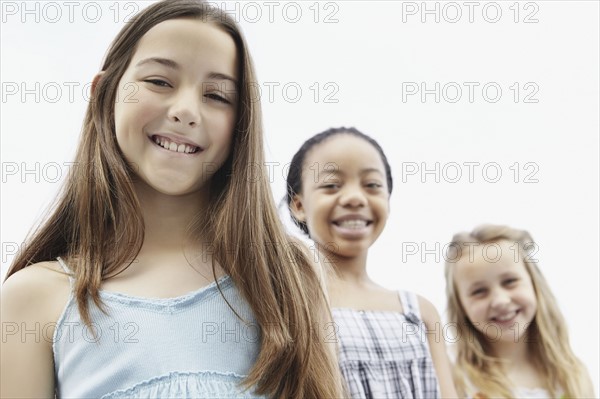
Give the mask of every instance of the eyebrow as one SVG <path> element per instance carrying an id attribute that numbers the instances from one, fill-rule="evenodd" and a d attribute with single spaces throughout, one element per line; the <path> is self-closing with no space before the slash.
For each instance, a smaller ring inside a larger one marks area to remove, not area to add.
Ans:
<path id="1" fill-rule="evenodd" d="M 329 176 L 336 175 L 334 176 L 340 175 L 344 175 L 344 173 L 336 169 L 334 170 L 325 170 L 327 169 L 320 171 L 317 176 L 319 178 L 321 178 L 322 175 Z"/>
<path id="2" fill-rule="evenodd" d="M 228 80 L 235 84 L 237 88 L 238 83 L 237 80 L 230 76 L 225 74 L 213 72 L 209 74 L 209 78 L 217 80 Z"/>
<path id="3" fill-rule="evenodd" d="M 485 282 L 480 280 L 478 281 L 472 282 L 472 283 L 468 285 L 469 290 L 473 289 L 475 287 L 482 286 L 480 285 L 485 285 Z"/>
<path id="4" fill-rule="evenodd" d="M 345 175 L 344 171 L 341 170 L 337 168 L 333 169 L 324 169 L 319 172 L 319 175 L 323 174 L 327 174 L 329 175 L 333 174 L 340 175 Z M 358 172 L 362 175 L 370 173 L 377 173 L 381 175 L 385 175 L 379 169 L 375 168 L 366 168 L 361 170 Z"/>
<path id="5" fill-rule="evenodd" d="M 516 273 L 511 271 L 507 271 L 499 275 L 498 278 L 501 280 L 511 277 L 519 277 Z M 469 285 L 468 288 L 471 289 L 480 286 L 487 284 L 485 280 L 477 280 Z"/>
<path id="6" fill-rule="evenodd" d="M 179 64 L 178 64 L 174 61 L 169 59 L 157 57 L 151 57 L 142 60 L 135 65 L 137 66 L 141 66 L 150 63 L 157 63 L 174 70 L 179 70 L 180 68 Z"/>
<path id="7" fill-rule="evenodd" d="M 382 170 L 380 170 L 376 168 L 365 168 L 360 171 L 361 174 L 374 173 L 372 172 L 378 173 L 382 175 L 386 175 L 380 171 Z"/>
<path id="8" fill-rule="evenodd" d="M 146 64 L 153 63 L 157 63 L 166 67 L 170 69 L 177 70 L 181 69 L 180 65 L 176 62 L 170 59 L 159 57 L 151 57 L 142 60 L 135 65 L 138 67 Z M 230 76 L 222 73 L 215 72 L 211 72 L 208 77 L 211 79 L 220 80 L 228 80 L 234 83 L 237 87 L 238 83 L 237 80 Z"/>

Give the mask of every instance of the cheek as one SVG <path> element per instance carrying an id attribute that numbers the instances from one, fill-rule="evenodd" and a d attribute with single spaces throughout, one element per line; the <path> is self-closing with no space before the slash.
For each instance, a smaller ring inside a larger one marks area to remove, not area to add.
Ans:
<path id="1" fill-rule="evenodd" d="M 153 102 L 148 99 L 141 98 L 134 101 L 136 102 L 125 102 L 121 99 L 117 100 L 114 110 L 115 126 L 117 137 L 127 134 L 132 130 L 139 130 L 145 126 L 149 121 L 160 115 L 160 108 Z"/>
<path id="2" fill-rule="evenodd" d="M 525 291 L 520 295 L 523 301 L 528 302 L 531 307 L 534 312 L 537 310 L 537 299 L 533 287 L 531 287 Z"/>
<path id="3" fill-rule="evenodd" d="M 145 89 L 138 82 L 134 82 L 132 78 L 123 77 L 119 84 L 115 100 L 116 104 L 136 104 L 140 102 L 140 100 L 144 98 L 143 94 Z"/>
<path id="4" fill-rule="evenodd" d="M 233 132 L 236 121 L 237 114 L 235 110 L 231 108 L 222 108 L 220 109 L 207 109 L 204 114 L 205 122 L 210 125 L 211 129 L 212 129 L 220 135 L 227 135 L 231 136 Z"/>
<path id="5" fill-rule="evenodd" d="M 485 312 L 485 308 L 482 301 L 477 301 L 473 300 L 466 298 L 468 299 L 462 299 L 463 308 L 468 318 L 475 322 L 478 319 L 482 318 Z"/>
<path id="6" fill-rule="evenodd" d="M 382 199 L 380 205 L 380 210 L 382 218 L 385 218 L 384 222 L 386 221 L 389 215 L 389 210 L 390 212 L 389 205 L 389 201 L 386 199 Z"/>
<path id="7" fill-rule="evenodd" d="M 320 230 L 323 222 L 323 217 L 318 206 L 315 206 L 314 202 L 306 203 L 305 204 L 305 215 L 306 223 L 308 227 L 311 232 L 316 232 Z"/>
<path id="8" fill-rule="evenodd" d="M 312 238 L 316 241 L 322 241 L 323 237 L 327 234 L 328 223 L 327 206 L 315 198 L 308 201 L 305 205 L 305 210 L 306 222 Z M 306 204 L 310 205 L 306 208 Z"/>
<path id="9" fill-rule="evenodd" d="M 234 133 L 233 132 L 233 125 L 228 125 L 223 131 L 221 135 L 220 140 L 223 146 L 227 147 L 227 157 L 232 148 L 232 146 Z"/>
<path id="10" fill-rule="evenodd" d="M 212 136 L 211 140 L 214 144 L 218 144 L 223 150 L 224 155 L 223 159 L 226 159 L 232 149 L 232 145 L 234 138 L 235 114 L 223 112 L 225 113 L 218 115 L 214 115 L 207 121 L 207 132 Z"/>
<path id="11" fill-rule="evenodd" d="M 386 222 L 389 215 L 390 208 L 389 207 L 389 202 L 388 198 L 381 197 L 377 197 L 372 200 L 371 204 L 371 208 L 376 212 L 376 216 L 380 219 L 380 222 Z"/>

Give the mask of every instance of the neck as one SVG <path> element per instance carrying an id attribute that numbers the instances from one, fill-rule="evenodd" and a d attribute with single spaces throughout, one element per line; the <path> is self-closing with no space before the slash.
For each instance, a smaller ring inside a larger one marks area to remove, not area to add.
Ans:
<path id="1" fill-rule="evenodd" d="M 367 257 L 367 252 L 355 257 L 343 257 L 327 251 L 323 251 L 323 252 L 327 258 L 323 261 L 330 266 L 332 266 L 336 273 L 338 281 L 344 284 L 363 285 L 372 283 L 366 271 Z"/>
<path id="2" fill-rule="evenodd" d="M 500 341 L 490 344 L 491 353 L 496 357 L 501 358 L 507 361 L 507 367 L 512 368 L 516 365 L 523 364 L 528 364 L 530 358 L 528 349 L 527 336 L 523 336 L 517 341 Z"/>
<path id="3" fill-rule="evenodd" d="M 136 183 L 136 189 L 140 203 L 145 226 L 145 234 L 143 246 L 141 252 L 152 252 L 156 250 L 172 252 L 177 251 L 182 251 L 184 242 L 189 243 L 191 238 L 188 231 L 190 224 L 205 208 L 206 201 L 205 196 L 195 193 L 179 196 L 165 195 L 142 183 Z"/>

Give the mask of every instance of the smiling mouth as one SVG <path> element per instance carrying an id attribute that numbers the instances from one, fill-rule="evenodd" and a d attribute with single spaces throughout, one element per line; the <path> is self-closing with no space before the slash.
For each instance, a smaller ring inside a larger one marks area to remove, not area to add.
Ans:
<path id="1" fill-rule="evenodd" d="M 360 229 L 364 228 L 368 226 L 373 222 L 364 220 L 359 219 L 355 219 L 357 220 L 349 220 L 337 221 L 331 222 L 335 225 L 339 227 L 350 229 Z"/>
<path id="2" fill-rule="evenodd" d="M 164 149 L 172 152 L 188 154 L 194 154 L 199 152 L 203 150 L 199 147 L 187 144 L 178 144 L 164 137 L 156 135 L 154 135 L 149 139 L 153 142 L 160 147 Z"/>
<path id="3" fill-rule="evenodd" d="M 519 314 L 520 310 L 516 310 L 502 315 L 491 318 L 492 321 L 497 322 L 504 322 L 512 320 L 515 317 Z"/>

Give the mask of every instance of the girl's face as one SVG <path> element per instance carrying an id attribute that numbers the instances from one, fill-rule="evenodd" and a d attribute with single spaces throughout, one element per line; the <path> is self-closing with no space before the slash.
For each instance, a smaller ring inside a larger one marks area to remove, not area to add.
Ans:
<path id="1" fill-rule="evenodd" d="M 520 342 L 527 328 L 534 318 L 537 310 L 537 301 L 533 284 L 522 260 L 515 251 L 517 246 L 513 243 L 506 240 L 502 240 L 495 243 L 482 244 L 471 247 L 470 254 L 464 253 L 455 266 L 454 281 L 460 301 L 470 321 L 491 343 L 498 342 Z M 498 259 L 495 263 L 489 261 Z"/>
<path id="2" fill-rule="evenodd" d="M 361 138 L 342 133 L 331 137 L 313 147 L 306 155 L 302 172 L 302 193 L 296 196 L 292 205 L 292 210 L 296 218 L 306 223 L 312 239 L 324 250 L 343 257 L 354 257 L 364 254 L 381 233 L 387 220 L 389 209 L 389 197 L 384 165 L 380 155 L 374 147 Z"/>
<path id="3" fill-rule="evenodd" d="M 198 191 L 223 164 L 230 152 L 237 107 L 236 83 L 237 79 L 237 66 L 236 45 L 230 36 L 213 25 L 192 19 L 174 19 L 157 24 L 142 37 L 130 63 L 119 83 L 115 109 L 115 125 L 117 142 L 126 159 L 130 163 L 142 182 L 159 192 L 171 195 L 182 195 Z"/>

